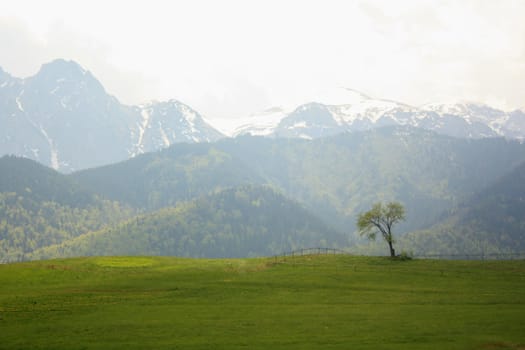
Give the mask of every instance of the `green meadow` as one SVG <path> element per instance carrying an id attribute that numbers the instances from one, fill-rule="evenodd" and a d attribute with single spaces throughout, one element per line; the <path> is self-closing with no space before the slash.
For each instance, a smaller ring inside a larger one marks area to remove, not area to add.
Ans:
<path id="1" fill-rule="evenodd" d="M 0 265 L 0 349 L 525 349 L 525 261 L 489 261 L 391 260 L 387 258 L 336 255 L 332 256 L 307 256 L 276 260 L 272 258 L 210 260 L 155 257 L 105 257 L 39 261 Z"/>

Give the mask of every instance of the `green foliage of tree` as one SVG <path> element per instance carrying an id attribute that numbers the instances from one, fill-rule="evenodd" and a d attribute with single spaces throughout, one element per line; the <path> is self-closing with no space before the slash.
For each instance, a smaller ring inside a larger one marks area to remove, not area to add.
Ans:
<path id="1" fill-rule="evenodd" d="M 396 257 L 395 250 L 393 246 L 394 242 L 393 231 L 392 233 L 393 226 L 401 221 L 405 220 L 405 210 L 402 204 L 398 202 L 390 202 L 386 204 L 377 203 L 368 211 L 358 215 L 357 225 L 360 234 L 371 240 L 375 240 L 377 234 L 379 233 L 388 245 L 391 257 Z"/>

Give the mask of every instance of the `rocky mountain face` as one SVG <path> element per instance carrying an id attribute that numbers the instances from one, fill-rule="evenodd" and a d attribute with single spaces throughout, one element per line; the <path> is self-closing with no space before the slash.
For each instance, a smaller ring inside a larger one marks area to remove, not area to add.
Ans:
<path id="1" fill-rule="evenodd" d="M 134 143 L 135 147 L 132 152 L 133 156 L 146 152 L 155 151 L 178 142 L 213 142 L 225 136 L 212 127 L 195 111 L 188 106 L 176 100 L 170 100 L 165 102 L 152 102 L 135 108 L 135 111 L 140 114 L 141 118 L 138 122 L 137 127 L 138 135 L 134 134 L 136 142 Z"/>
<path id="2" fill-rule="evenodd" d="M 137 106 L 122 105 L 115 97 L 108 94 L 98 80 L 89 72 L 76 63 L 59 59 L 42 66 L 39 72 L 33 76 L 23 79 L 13 77 L 0 69 L 0 155 L 12 154 L 32 159 L 62 172 L 69 172 L 109 164 L 145 153 L 158 150 L 179 142 L 194 143 L 215 141 L 225 136 L 219 131 L 220 125 L 213 126 L 194 110 L 183 103 L 175 100 L 149 103 Z M 446 105 L 432 104 L 416 107 L 394 101 L 371 98 L 355 90 L 340 88 L 311 102 L 289 109 L 273 108 L 247 118 L 236 120 L 227 130 L 228 136 L 255 135 L 277 138 L 295 138 L 314 139 L 351 131 L 361 131 L 387 126 L 408 126 L 434 131 L 441 134 L 462 138 L 502 137 L 525 140 L 525 110 L 506 112 L 481 104 L 464 104 Z"/>
<path id="3" fill-rule="evenodd" d="M 525 112 L 521 110 L 506 112 L 485 105 L 472 103 L 449 105 L 434 104 L 415 107 L 398 102 L 371 98 L 359 92 L 349 89 L 337 89 L 337 98 L 329 97 L 320 97 L 318 101 L 304 104 L 290 111 L 275 108 L 242 121 L 241 125 L 233 131 L 232 136 L 251 134 L 278 137 L 296 137 L 310 139 L 350 131 L 360 131 L 379 127 L 396 125 L 417 127 L 451 136 L 465 138 L 502 137 L 521 139 L 525 139 Z"/>
<path id="4" fill-rule="evenodd" d="M 57 170 L 66 172 L 98 166 L 123 160 L 143 152 L 153 151 L 177 142 L 208 142 L 220 139 L 223 135 L 205 122 L 201 115 L 179 101 L 155 102 L 141 106 L 126 106 L 107 93 L 101 84 L 91 73 L 72 61 L 56 60 L 43 66 L 36 75 L 23 79 L 15 78 L 0 70 L 0 154 L 13 154 L 36 160 Z"/>

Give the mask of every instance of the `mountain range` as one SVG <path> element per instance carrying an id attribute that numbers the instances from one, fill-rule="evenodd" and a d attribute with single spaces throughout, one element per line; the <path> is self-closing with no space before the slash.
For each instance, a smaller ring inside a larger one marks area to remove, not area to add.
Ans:
<path id="1" fill-rule="evenodd" d="M 203 196 L 218 190 L 247 184 L 270 185 L 301 204 L 337 230 L 354 232 L 356 214 L 379 200 L 400 200 L 410 214 L 401 229 L 406 232 L 426 227 L 434 223 L 444 211 L 455 207 L 525 161 L 525 144 L 496 137 L 472 140 L 455 138 L 420 129 L 408 127 L 386 127 L 373 130 L 341 134 L 313 140 L 244 136 L 205 144 L 176 144 L 163 151 L 145 154 L 121 163 L 72 173 L 69 177 L 81 184 L 84 188 L 108 199 L 151 211 Z"/>
<path id="2" fill-rule="evenodd" d="M 407 220 L 394 229 L 401 250 L 410 250 L 416 254 L 522 253 L 525 246 L 525 220 L 522 213 L 525 190 L 525 143 L 501 138 L 460 139 L 417 128 L 396 126 L 341 134 L 313 140 L 244 136 L 207 143 L 178 143 L 160 151 L 144 153 L 125 161 L 66 175 L 27 159 L 10 156 L 0 157 L 0 261 L 84 255 L 126 254 L 173 255 L 212 257 L 271 255 L 292 249 L 318 245 L 348 249 L 359 252 L 361 240 L 355 228 L 356 216 L 379 201 L 398 200 L 406 207 Z"/>
<path id="3" fill-rule="evenodd" d="M 170 145 L 176 142 L 206 142 L 218 140 L 223 135 L 212 127 L 195 111 L 188 106 L 178 101 L 154 102 L 138 106 L 127 106 L 122 104 L 114 97 L 108 94 L 98 80 L 89 72 L 76 63 L 59 59 L 43 65 L 36 75 L 23 79 L 15 78 L 0 70 L 0 154 L 13 154 L 36 160 L 55 169 L 66 172 L 107 164 L 127 159 L 141 153 L 156 150 Z"/>
<path id="4" fill-rule="evenodd" d="M 422 254 L 441 254 L 445 251 L 449 254 L 477 254 L 484 255 L 497 254 L 503 252 L 512 253 L 525 251 L 525 163 L 523 163 L 463 202 L 445 215 L 434 225 L 424 230 L 412 232 L 402 238 L 402 244 Z"/>
<path id="5" fill-rule="evenodd" d="M 483 104 L 471 103 L 460 103 L 451 105 L 439 104 L 429 104 L 417 107 L 394 101 L 372 98 L 356 90 L 345 88 L 340 88 L 322 94 L 316 101 L 304 104 L 292 109 L 273 108 L 243 120 L 240 126 L 230 130 L 232 136 L 248 134 L 278 137 L 291 137 L 311 139 L 351 131 L 361 131 L 379 127 L 396 125 L 409 126 L 430 130 L 446 135 L 465 138 L 500 137 L 523 139 L 525 135 L 525 112 L 519 109 L 511 112 L 505 112 Z"/>
<path id="6" fill-rule="evenodd" d="M 24 79 L 16 78 L 0 69 L 0 262 L 82 255 L 135 254 L 222 257 L 268 255 L 314 245 L 368 251 L 355 229 L 356 216 L 379 201 L 399 200 L 407 211 L 407 220 L 395 228 L 400 249 L 422 254 L 523 253 L 525 246 L 524 200 L 525 196 L 525 113 L 521 110 L 506 112 L 478 104 L 408 106 L 398 102 L 372 98 L 352 89 L 339 89 L 308 103 L 289 109 L 276 108 L 236 121 L 236 125 L 221 131 L 185 103 L 174 100 L 127 106 L 108 94 L 92 74 L 73 61 L 57 60 L 44 65 L 36 75 Z"/>
<path id="7" fill-rule="evenodd" d="M 233 120 L 234 125 L 227 128 L 206 119 L 186 104 L 176 100 L 149 103 L 136 106 L 125 105 L 107 93 L 98 80 L 88 71 L 75 62 L 59 59 L 43 65 L 36 75 L 24 79 L 13 77 L 0 68 L 0 155 L 11 154 L 29 158 L 66 173 L 122 161 L 146 152 L 155 151 L 177 143 L 213 142 L 228 136 L 257 135 L 278 138 L 298 138 L 313 139 L 346 132 L 367 130 L 379 127 L 396 125 L 417 127 L 456 137 L 467 138 L 500 137 L 523 140 L 525 136 L 525 112 L 521 110 L 506 112 L 481 104 L 470 103 L 450 105 L 431 104 L 415 107 L 398 102 L 372 98 L 354 90 L 341 88 L 299 106 L 285 109 L 275 108 L 244 118 Z"/>

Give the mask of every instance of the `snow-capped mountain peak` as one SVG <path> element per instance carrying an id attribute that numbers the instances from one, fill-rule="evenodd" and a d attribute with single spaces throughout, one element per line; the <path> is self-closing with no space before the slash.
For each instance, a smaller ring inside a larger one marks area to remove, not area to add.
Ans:
<path id="1" fill-rule="evenodd" d="M 135 124 L 139 131 L 133 134 L 137 135 L 135 144 L 131 153 L 131 157 L 141 153 L 153 151 L 170 145 L 177 142 L 211 142 L 223 137 L 221 133 L 208 124 L 200 114 L 187 105 L 175 99 L 171 99 L 167 101 L 153 101 L 138 107 L 141 117 Z"/>
<path id="2" fill-rule="evenodd" d="M 224 136 L 218 129 L 230 136 L 249 134 L 273 137 L 295 137 L 311 139 L 349 131 L 362 130 L 391 125 L 401 125 L 421 128 L 457 137 L 468 137 L 472 138 L 501 136 L 521 139 L 525 139 L 525 109 L 507 112 L 478 103 L 431 104 L 420 107 L 414 107 L 395 101 L 374 98 L 356 90 L 345 88 L 328 90 L 312 98 L 306 103 L 288 108 L 276 107 L 239 119 L 230 119 L 224 124 L 217 120 L 213 121 L 217 128 L 212 127 L 206 119 L 189 106 L 175 99 L 162 102 L 152 102 L 138 106 L 127 106 L 120 103 L 115 97 L 108 95 L 98 80 L 87 70 L 73 61 L 56 60 L 42 66 L 36 75 L 24 79 L 12 77 L 0 68 L 0 154 L 13 154 L 30 158 L 63 171 L 71 171 L 119 161 L 144 152 L 154 151 L 177 142 L 212 142 Z"/>
<path id="3" fill-rule="evenodd" d="M 56 59 L 48 63 L 42 65 L 37 75 L 44 76 L 53 76 L 61 78 L 72 79 L 78 78 L 85 75 L 89 73 L 86 69 L 74 61 L 61 59 Z"/>
<path id="4" fill-rule="evenodd" d="M 3 70 L 1 66 L 0 69 L 0 82 L 4 81 L 5 80 L 6 80 L 11 77 L 8 73 Z"/>
<path id="5" fill-rule="evenodd" d="M 36 75 L 24 79 L 14 78 L 0 72 L 0 86 L 6 83 L 0 90 L 0 154 L 14 154 L 31 158 L 61 171 L 71 171 L 116 162 L 144 152 L 154 151 L 177 142 L 204 142 L 218 140 L 222 135 L 206 123 L 200 115 L 188 106 L 176 100 L 150 103 L 139 106 L 127 106 L 122 104 L 114 97 L 108 94 L 98 80 L 87 70 L 75 62 L 58 59 L 42 66 Z"/>
<path id="6" fill-rule="evenodd" d="M 254 113 L 247 117 L 234 119 L 217 119 L 210 121 L 221 131 L 226 135 L 233 137 L 240 135 L 245 135 L 249 134 L 255 136 L 270 136 L 281 121 L 285 117 L 291 112 L 283 107 L 272 107 L 258 113 Z"/>
<path id="7" fill-rule="evenodd" d="M 299 106 L 292 111 L 278 114 L 277 118 L 261 127 L 261 122 L 247 119 L 241 126 L 236 129 L 235 135 L 244 134 L 312 138 L 353 130 L 362 130 L 391 125 L 401 125 L 422 128 L 457 137 L 464 137 L 473 138 L 503 136 L 515 138 L 525 138 L 525 114 L 522 110 L 508 113 L 483 104 L 469 102 L 453 104 L 428 104 L 420 107 L 416 107 L 390 100 L 372 98 L 356 90 L 345 88 L 338 88 L 326 91 L 311 103 L 307 103 Z M 264 117 L 265 113 L 259 113 L 260 117 Z"/>
<path id="8" fill-rule="evenodd" d="M 21 79 L 16 78 L 12 77 L 9 73 L 5 72 L 0 66 L 0 89 L 5 89 L 13 87 L 15 85 L 19 85 L 19 88 L 21 88 Z"/>

